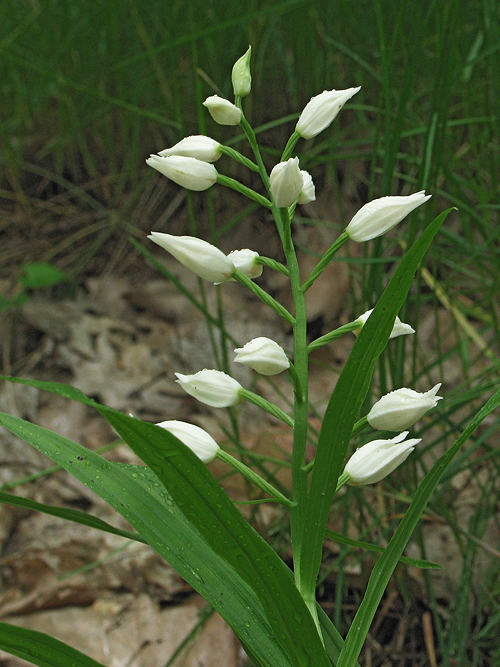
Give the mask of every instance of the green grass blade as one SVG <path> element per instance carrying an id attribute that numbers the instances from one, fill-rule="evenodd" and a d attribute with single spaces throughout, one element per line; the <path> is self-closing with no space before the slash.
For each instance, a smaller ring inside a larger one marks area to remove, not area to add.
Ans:
<path id="1" fill-rule="evenodd" d="M 325 537 L 338 543 L 354 547 L 355 548 L 362 549 L 378 553 L 383 553 L 386 548 L 363 541 L 354 540 L 337 532 L 327 529 L 325 533 Z M 434 562 L 421 559 L 412 558 L 401 556 L 398 562 L 422 569 L 442 569 L 442 566 Z"/>
<path id="2" fill-rule="evenodd" d="M 272 630 L 253 590 L 224 559 L 214 553 L 176 505 L 170 495 L 162 488 L 154 474 L 147 468 L 109 462 L 82 446 L 43 428 L 7 414 L 0 413 L 0 424 L 53 460 L 98 494 L 124 517 L 165 560 L 224 617 L 234 630 L 251 648 L 261 665 L 285 667 L 291 667 L 289 662 L 274 639 Z"/>
<path id="3" fill-rule="evenodd" d="M 440 479 L 456 454 L 485 417 L 500 405 L 500 389 L 498 389 L 482 408 L 450 449 L 439 458 L 419 486 L 411 504 L 381 557 L 373 569 L 364 598 L 357 612 L 347 636 L 337 667 L 354 667 L 379 603 L 399 559 Z"/>
<path id="4" fill-rule="evenodd" d="M 339 377 L 325 413 L 318 441 L 305 519 L 305 529 L 301 550 L 300 573 L 300 589 L 309 593 L 314 590 L 321 561 L 323 541 L 330 508 L 349 445 L 352 430 L 369 387 L 376 362 L 387 343 L 396 316 L 404 302 L 419 264 L 448 213 L 451 209 L 441 214 L 430 224 L 403 258 L 370 317 L 362 328 L 351 353 Z"/>
<path id="5" fill-rule="evenodd" d="M 22 497 L 0 491 L 0 503 L 20 507 L 54 516 L 76 523 L 94 528 L 101 531 L 113 534 L 129 539 L 145 543 L 147 543 L 145 539 L 137 533 L 117 528 L 98 518 L 81 511 L 68 508 L 57 507 L 44 504 Z"/>
<path id="6" fill-rule="evenodd" d="M 66 644 L 43 633 L 0 622 L 0 647 L 9 653 L 41 667 L 103 667 L 102 663 L 96 661 Z"/>

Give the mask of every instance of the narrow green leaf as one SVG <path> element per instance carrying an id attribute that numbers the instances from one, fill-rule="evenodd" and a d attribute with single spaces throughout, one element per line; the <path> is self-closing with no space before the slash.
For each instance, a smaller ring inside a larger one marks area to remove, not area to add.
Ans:
<path id="1" fill-rule="evenodd" d="M 383 553 L 386 548 L 366 542 L 352 539 L 334 531 L 327 529 L 325 533 L 325 537 L 338 543 L 378 553 Z M 398 562 L 422 569 L 442 569 L 442 566 L 433 562 L 425 560 L 401 556 Z"/>
<path id="2" fill-rule="evenodd" d="M 186 518 L 152 472 L 148 468 L 110 462 L 82 446 L 43 428 L 7 414 L 0 413 L 0 424 L 53 460 L 94 491 L 119 512 L 165 560 L 226 619 L 237 635 L 249 645 L 262 666 L 290 667 L 290 663 L 274 639 L 273 632 L 260 603 L 253 590 L 226 561 L 211 550 L 198 532 Z"/>
<path id="3" fill-rule="evenodd" d="M 413 500 L 380 559 L 375 565 L 369 580 L 366 592 L 348 633 L 337 667 L 351 667 L 355 665 L 372 621 L 386 587 L 399 559 L 440 479 L 456 454 L 485 417 L 500 405 L 500 388 L 490 398 L 450 449 L 439 458 L 420 484 Z"/>
<path id="4" fill-rule="evenodd" d="M 343 467 L 353 427 L 369 387 L 377 358 L 386 346 L 396 317 L 411 286 L 415 272 L 439 228 L 451 209 L 438 216 L 424 231 L 420 237 L 403 258 L 370 317 L 362 328 L 351 353 L 339 377 L 325 413 L 318 441 L 306 513 L 304 537 L 302 543 L 300 566 L 300 589 L 309 593 L 314 589 L 321 561 L 323 540 L 330 508 L 336 488 L 338 478 Z"/>
<path id="5" fill-rule="evenodd" d="M 140 542 L 147 543 L 145 539 L 137 533 L 117 528 L 94 516 L 78 510 L 47 505 L 22 497 L 0 491 L 0 503 L 21 507 L 61 518 L 73 522 L 88 526 L 104 532 L 113 534 Z"/>
<path id="6" fill-rule="evenodd" d="M 123 439 L 151 469 L 169 492 L 176 503 L 211 548 L 229 563 L 255 592 L 273 629 L 274 635 L 293 665 L 302 666 L 310 657 L 316 665 L 330 665 L 312 618 L 292 579 L 290 570 L 272 549 L 248 523 L 232 503 L 204 464 L 184 445 L 180 449 L 178 441 L 162 428 L 100 406 L 99 410 Z"/>
<path id="7" fill-rule="evenodd" d="M 327 653 L 331 661 L 336 665 L 342 649 L 344 645 L 344 640 L 330 619 L 320 605 L 318 602 L 316 606 L 317 610 L 318 618 L 321 627 L 323 639 Z M 355 667 L 359 667 L 358 662 Z"/>
<path id="8" fill-rule="evenodd" d="M 302 665 L 307 656 L 313 659 L 317 665 L 329 665 L 328 659 L 312 618 L 300 594 L 294 585 L 290 570 L 270 547 L 245 520 L 226 495 L 205 465 L 186 447 L 164 429 L 122 414 L 99 404 L 73 388 L 58 384 L 14 378 L 3 378 L 48 390 L 95 407 L 109 422 L 119 434 L 153 471 L 192 526 L 220 558 L 228 563 L 256 594 L 272 628 L 273 634 L 292 665 Z M 134 522 L 128 519 L 156 550 L 156 548 Z M 9 415 L 2 415 L 2 422 L 8 429 Z M 93 488 L 104 498 L 102 487 L 97 488 Z M 22 437 L 29 442 L 29 432 Z M 211 604 L 215 605 L 209 597 L 202 593 Z"/>
<path id="9" fill-rule="evenodd" d="M 90 406 L 96 408 L 100 407 L 100 404 L 88 397 L 81 391 L 71 386 L 64 384 L 44 381 L 32 380 L 26 378 L 22 378 L 0 375 L 0 380 L 23 384 L 47 391 L 54 393 L 58 395 Z"/>
<path id="10" fill-rule="evenodd" d="M 103 665 L 68 645 L 43 633 L 0 622 L 0 648 L 9 653 L 41 667 L 104 667 Z"/>

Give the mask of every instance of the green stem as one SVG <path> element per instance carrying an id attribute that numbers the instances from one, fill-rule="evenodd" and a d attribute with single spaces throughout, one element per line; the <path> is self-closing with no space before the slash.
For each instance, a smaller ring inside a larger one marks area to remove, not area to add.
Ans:
<path id="1" fill-rule="evenodd" d="M 294 498 L 297 504 L 291 512 L 291 531 L 293 548 L 294 570 L 298 589 L 303 594 L 299 577 L 300 573 L 300 563 L 304 525 L 304 519 L 307 500 L 307 474 L 304 470 L 308 425 L 308 361 L 306 331 L 307 322 L 306 317 L 305 297 L 301 287 L 300 271 L 291 233 L 291 223 L 287 209 L 281 209 L 279 213 L 283 230 L 284 250 L 290 274 L 290 279 L 295 309 L 294 338 L 294 363 L 295 375 L 294 408 L 295 420 L 294 439 L 292 459 L 292 475 Z M 316 620 L 315 600 L 309 600 L 309 609 Z"/>
<path id="2" fill-rule="evenodd" d="M 335 254 L 347 241 L 349 238 L 348 232 L 344 231 L 326 252 L 318 263 L 302 286 L 303 292 L 307 291 L 313 283 L 328 265 Z"/>
<path id="3" fill-rule="evenodd" d="M 297 373 L 297 371 L 294 365 L 290 362 L 290 366 L 287 370 L 292 380 L 294 387 L 294 394 L 298 395 L 302 395 L 301 392 L 301 381 Z"/>
<path id="4" fill-rule="evenodd" d="M 283 318 L 293 325 L 295 318 L 290 314 L 288 310 L 244 274 L 236 269 L 232 276 L 232 277 L 252 291 L 256 296 L 273 309 Z"/>
<path id="5" fill-rule="evenodd" d="M 360 329 L 362 325 L 359 322 L 355 321 L 342 326 L 333 331 L 328 333 L 313 341 L 308 345 L 308 351 L 309 353 L 332 341 L 346 333 Z"/>
<path id="6" fill-rule="evenodd" d="M 244 195 L 250 199 L 258 203 L 267 208 L 271 208 L 272 204 L 269 200 L 253 190 L 242 184 L 238 181 L 224 175 L 218 174 L 217 177 L 217 182 L 220 184 L 230 188 Z"/>
<path id="7" fill-rule="evenodd" d="M 368 422 L 367 417 L 368 416 L 364 416 L 354 424 L 351 434 L 351 439 L 357 435 L 364 427 Z"/>
<path id="8" fill-rule="evenodd" d="M 238 391 L 240 397 L 248 401 L 284 422 L 293 429 L 294 427 L 294 420 L 277 406 L 273 404 L 257 394 L 243 388 Z"/>
<path id="9" fill-rule="evenodd" d="M 311 461 L 303 467 L 303 470 L 308 473 L 311 472 L 314 467 L 314 459 Z"/>
<path id="10" fill-rule="evenodd" d="M 368 422 L 366 415 L 356 422 L 353 428 L 351 435 L 351 439 L 355 437 L 363 428 Z M 345 485 L 350 476 L 345 473 L 347 476 L 344 480 L 342 476 L 339 479 L 335 493 L 337 493 L 340 488 Z M 314 467 L 315 462 L 314 458 L 310 463 L 304 466 L 304 470 L 308 475 Z"/>
<path id="11" fill-rule="evenodd" d="M 339 493 L 337 492 L 349 481 L 350 477 L 349 473 L 348 473 L 343 472 L 339 477 L 335 493 Z M 309 473 L 314 467 L 314 465 L 315 461 L 313 460 L 303 468 Z"/>
<path id="12" fill-rule="evenodd" d="M 234 149 L 228 146 L 222 145 L 221 144 L 220 149 L 221 153 L 227 155 L 232 158 L 236 161 L 242 164 L 251 170 L 256 172 L 259 171 L 259 166 Z"/>
<path id="13" fill-rule="evenodd" d="M 257 473 L 248 467 L 242 462 L 220 448 L 217 453 L 217 457 L 226 463 L 245 477 L 249 481 L 254 484 L 281 504 L 290 509 L 294 507 L 294 503 L 283 495 L 268 482 Z"/>
<path id="14" fill-rule="evenodd" d="M 257 163 L 259 167 L 259 173 L 271 201 L 271 208 L 282 244 L 284 245 L 284 240 L 282 222 L 280 211 L 274 203 L 271 193 L 269 176 L 265 167 L 260 151 L 254 131 L 246 119 L 241 104 L 241 100 L 237 99 L 235 103 L 240 109 L 242 113 L 240 124 L 248 140 L 254 154 Z"/>
<path id="15" fill-rule="evenodd" d="M 349 482 L 350 477 L 349 473 L 343 472 L 339 477 L 337 482 L 336 491 L 337 494 L 339 490 Z"/>
<path id="16" fill-rule="evenodd" d="M 290 137 L 286 145 L 281 158 L 281 162 L 288 160 L 291 156 L 297 143 L 301 136 L 298 132 L 294 131 Z"/>
<path id="17" fill-rule="evenodd" d="M 289 322 L 293 325 L 294 339 L 294 366 L 296 372 L 294 398 L 294 413 L 295 419 L 292 470 L 293 496 L 296 504 L 290 511 L 295 579 L 297 587 L 301 593 L 317 626 L 320 637 L 322 636 L 318 620 L 314 589 L 310 591 L 304 591 L 300 581 L 300 562 L 304 529 L 307 498 L 307 474 L 304 469 L 308 429 L 308 359 L 306 329 L 307 324 L 304 292 L 301 287 L 301 277 L 295 249 L 291 234 L 291 217 L 288 209 L 278 209 L 270 192 L 269 177 L 263 163 L 259 148 L 253 131 L 242 113 L 241 126 L 247 137 L 254 153 L 263 182 L 271 201 L 271 209 L 283 247 L 289 272 L 296 317 Z M 288 159 L 299 138 L 299 134 L 295 132 L 290 138 L 281 159 Z M 241 109 L 241 101 L 235 102 Z"/>
<path id="18" fill-rule="evenodd" d="M 289 276 L 289 272 L 288 268 L 281 263 L 274 259 L 263 256 L 260 256 L 255 259 L 255 263 L 265 266 L 282 273 L 287 276 Z"/>
<path id="19" fill-rule="evenodd" d="M 267 192 L 270 193 L 269 179 L 260 151 L 254 131 L 246 119 L 242 108 L 240 99 L 236 98 L 235 104 L 239 107 L 242 113 L 240 124 L 248 140 L 255 157 L 258 166 L 259 172 Z"/>

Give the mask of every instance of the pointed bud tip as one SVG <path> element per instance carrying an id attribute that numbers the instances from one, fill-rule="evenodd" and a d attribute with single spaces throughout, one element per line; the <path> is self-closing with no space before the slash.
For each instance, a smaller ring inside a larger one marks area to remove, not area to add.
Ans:
<path id="1" fill-rule="evenodd" d="M 244 55 L 237 60 L 232 69 L 232 76 L 233 92 L 236 97 L 243 97 L 249 94 L 251 90 L 251 78 L 250 67 L 251 47 L 250 45 Z"/>

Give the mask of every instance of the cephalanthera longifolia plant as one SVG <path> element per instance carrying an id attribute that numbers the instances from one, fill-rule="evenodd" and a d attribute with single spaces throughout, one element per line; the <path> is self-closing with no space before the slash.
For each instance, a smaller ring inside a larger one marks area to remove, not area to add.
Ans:
<path id="1" fill-rule="evenodd" d="M 254 133 L 244 114 L 242 100 L 251 91 L 250 50 L 232 68 L 234 103 L 213 95 L 203 103 L 217 123 L 241 127 L 247 138 L 255 159 L 250 159 L 206 136 L 192 136 L 148 159 L 147 163 L 181 186 L 199 192 L 217 183 L 234 189 L 267 209 L 276 226 L 286 260 L 284 265 L 244 248 L 227 254 L 199 238 L 154 232 L 149 237 L 202 279 L 218 284 L 236 280 L 279 314 L 293 329 L 293 359 L 274 341 L 260 336 L 237 348 L 235 360 L 267 376 L 287 371 L 294 390 L 293 415 L 248 390 L 222 370 L 200 369 L 190 375 L 176 374 L 178 383 L 188 394 L 215 408 L 231 407 L 248 400 L 281 420 L 293 431 L 292 488 L 287 496 L 221 448 L 209 434 L 198 426 L 174 420 L 152 425 L 99 404 L 70 386 L 6 377 L 90 405 L 100 412 L 146 465 L 136 466 L 114 463 L 65 438 L 11 415 L 0 413 L 0 424 L 44 453 L 100 495 L 133 525 L 136 532 L 122 531 L 82 512 L 52 507 L 0 492 L 0 501 L 49 513 L 149 544 L 229 622 L 254 665 L 266 667 L 351 667 L 355 664 L 381 596 L 423 510 L 449 462 L 484 417 L 500 403 L 500 390 L 494 394 L 455 443 L 435 464 L 416 490 L 411 504 L 375 566 L 351 628 L 344 639 L 314 599 L 329 511 L 335 494 L 344 484 L 363 485 L 377 483 L 407 459 L 420 440 L 408 437 L 408 429 L 439 401 L 439 384 L 423 393 L 402 387 L 380 398 L 365 417 L 359 417 L 377 359 L 391 338 L 414 333 L 412 328 L 397 317 L 419 265 L 448 211 L 431 222 L 402 259 L 374 310 L 308 344 L 306 338 L 305 294 L 337 252 L 350 239 L 360 244 L 384 234 L 430 197 L 424 193 L 379 198 L 362 207 L 308 276 L 300 276 L 291 225 L 296 205 L 314 200 L 316 191 L 310 175 L 300 169 L 299 158 L 292 155 L 300 138 L 311 139 L 327 128 L 358 88 L 326 91 L 312 98 L 303 110 L 279 161 L 268 175 Z M 205 465 L 217 456 L 261 489 L 269 501 L 281 504 L 289 512 L 293 553 L 293 573 L 244 518 Z M 305 454 L 308 437 L 308 354 L 351 330 L 359 334 L 328 404 L 317 441 L 314 461 L 306 462 Z M 0 647 L 39 665 L 94 666 L 98 663 L 47 635 L 0 623 Z M 289 277 L 294 305 L 291 313 L 254 282 L 264 268 L 281 272 Z M 260 193 L 218 172 L 213 163 L 226 154 L 260 175 L 263 187 Z M 345 461 L 350 442 L 361 427 L 396 432 L 392 439 L 372 439 Z M 419 560 L 421 568 L 433 565 Z"/>

